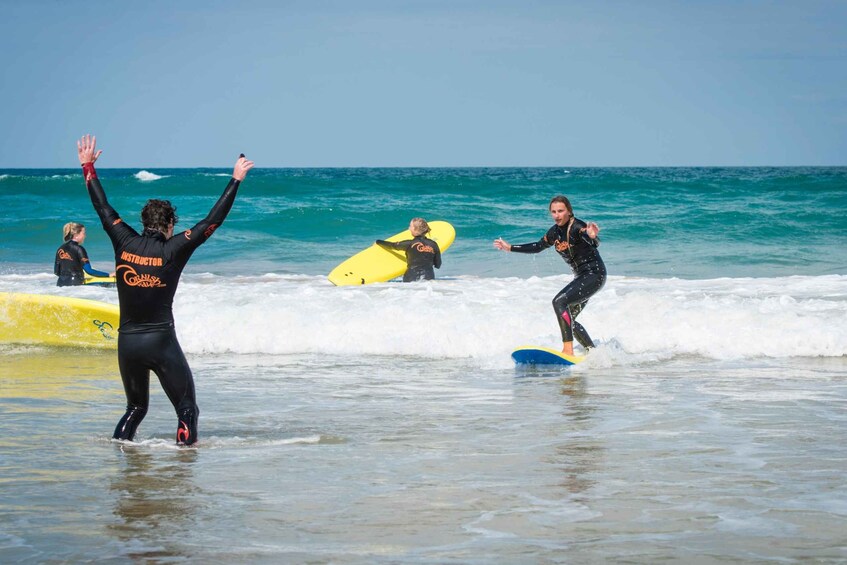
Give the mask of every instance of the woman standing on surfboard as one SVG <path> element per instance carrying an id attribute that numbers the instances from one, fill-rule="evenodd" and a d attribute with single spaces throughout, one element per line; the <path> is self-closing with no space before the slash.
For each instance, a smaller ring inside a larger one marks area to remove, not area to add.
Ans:
<path id="1" fill-rule="evenodd" d="M 58 276 L 57 286 L 74 286 L 84 284 L 84 273 L 92 277 L 107 277 L 115 275 L 95 270 L 91 267 L 87 253 L 83 245 L 86 235 L 85 225 L 74 222 L 68 222 L 63 227 L 63 235 L 64 243 L 57 249 L 54 265 L 54 274 Z"/>
<path id="2" fill-rule="evenodd" d="M 383 240 L 376 240 L 376 244 L 384 248 L 404 251 L 406 256 L 407 269 L 403 277 L 403 282 L 413 282 L 419 280 L 431 280 L 435 278 L 433 267 L 438 268 L 442 265 L 441 252 L 437 242 L 425 237 L 430 231 L 428 223 L 422 218 L 413 218 L 410 222 L 409 229 L 414 239 L 395 242 L 390 242 Z"/>
<path id="3" fill-rule="evenodd" d="M 524 253 L 537 253 L 554 246 L 559 255 L 571 266 L 575 278 L 553 298 L 553 305 L 561 331 L 563 343 L 562 353 L 573 356 L 573 337 L 587 349 L 595 346 L 586 330 L 575 319 L 584 308 L 590 298 L 604 286 L 606 279 L 606 269 L 597 249 L 599 245 L 598 234 L 600 230 L 599 226 L 592 222 L 586 223 L 574 217 L 570 202 L 566 197 L 560 195 L 552 198 L 549 208 L 554 224 L 539 241 L 520 245 L 511 245 L 501 238 L 494 241 L 494 246 L 500 250 Z"/>
<path id="4" fill-rule="evenodd" d="M 196 442 L 199 411 L 196 403 L 193 377 L 176 335 L 172 310 L 173 300 L 182 271 L 195 250 L 209 238 L 226 218 L 234 202 L 240 183 L 253 166 L 242 154 L 235 164 L 232 177 L 223 193 L 205 218 L 188 230 L 174 235 L 174 226 L 177 222 L 176 210 L 168 200 L 149 199 L 140 213 L 144 230 L 140 235 L 124 222 L 108 201 L 93 165 L 103 151 L 96 151 L 96 139 L 88 134 L 78 141 L 78 154 L 91 201 L 115 250 L 120 317 L 118 344 L 118 363 L 127 400 L 127 410 L 114 430 L 113 439 L 132 440 L 148 409 L 150 371 L 155 372 L 178 416 L 177 444 L 190 445 Z"/>

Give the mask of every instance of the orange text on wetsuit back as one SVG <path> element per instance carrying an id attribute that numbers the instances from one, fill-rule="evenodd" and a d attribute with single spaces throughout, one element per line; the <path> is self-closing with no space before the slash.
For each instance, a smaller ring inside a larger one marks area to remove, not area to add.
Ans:
<path id="1" fill-rule="evenodd" d="M 124 251 L 121 255 L 120 259 L 127 262 L 143 266 L 163 266 L 163 259 L 159 257 L 148 257 L 140 256 Z"/>

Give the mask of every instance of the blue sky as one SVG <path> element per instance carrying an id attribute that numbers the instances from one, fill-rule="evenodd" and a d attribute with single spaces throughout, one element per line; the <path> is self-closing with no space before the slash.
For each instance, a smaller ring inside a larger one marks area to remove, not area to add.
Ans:
<path id="1" fill-rule="evenodd" d="M 260 166 L 574 166 L 847 165 L 847 1 L 595 1 L 575 2 L 451 0 L 271 1 L 3 1 L 0 27 L 3 79 L 0 85 L 0 168 L 76 167 L 75 140 L 84 133 L 97 134 L 104 167 L 229 167 L 242 150 Z"/>

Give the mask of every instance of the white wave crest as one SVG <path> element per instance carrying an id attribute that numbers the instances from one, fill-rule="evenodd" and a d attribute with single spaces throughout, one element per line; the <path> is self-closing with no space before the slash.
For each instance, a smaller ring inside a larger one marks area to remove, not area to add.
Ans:
<path id="1" fill-rule="evenodd" d="M 476 366 L 509 366 L 511 352 L 516 346 L 532 344 L 559 348 L 560 335 L 551 304 L 552 297 L 570 280 L 566 277 L 494 278 L 467 277 L 409 284 L 395 282 L 357 287 L 335 287 L 323 276 L 277 275 L 223 277 L 209 274 L 185 274 L 173 304 L 179 340 L 188 354 L 224 354 L 317 355 L 334 358 L 377 355 L 445 359 L 466 359 Z M 604 289 L 594 296 L 578 318 L 599 346 L 585 365 L 602 366 L 652 362 L 678 357 L 737 359 L 809 357 L 847 358 L 847 275 L 697 280 L 610 277 Z M 0 275 L 0 292 L 56 292 L 54 276 L 44 273 L 27 275 Z M 117 303 L 115 289 L 68 287 L 61 294 Z"/>
<path id="2" fill-rule="evenodd" d="M 175 300 L 175 315 L 181 342 L 190 353 L 316 353 L 334 356 L 369 355 L 399 355 L 432 358 L 507 359 L 515 347 L 529 343 L 558 348 L 561 340 L 550 300 L 567 281 L 559 277 L 492 279 L 467 278 L 411 284 L 389 283 L 359 287 L 334 287 L 322 277 L 239 277 L 228 279 L 194 277 L 186 279 Z M 634 361 L 693 355 L 716 359 L 771 357 L 847 357 L 847 276 L 835 276 L 758 279 L 677 280 L 611 277 L 605 288 L 593 298 L 579 318 L 611 362 L 625 355 Z"/>
<path id="3" fill-rule="evenodd" d="M 145 170 L 141 170 L 133 176 L 140 181 L 145 182 L 149 182 L 165 178 L 164 176 L 157 175 Z"/>

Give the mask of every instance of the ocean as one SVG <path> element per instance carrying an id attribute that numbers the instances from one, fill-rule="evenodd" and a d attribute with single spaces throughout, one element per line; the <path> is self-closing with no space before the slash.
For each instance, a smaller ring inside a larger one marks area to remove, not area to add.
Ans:
<path id="1" fill-rule="evenodd" d="M 843 563 L 847 557 L 847 168 L 571 168 L 373 169 L 253 169 L 224 225 L 192 256 L 173 303 L 178 335 L 194 372 L 200 409 L 200 441 L 196 448 L 176 448 L 174 411 L 153 378 L 150 409 L 133 444 L 109 440 L 125 404 L 114 352 L 0 345 L 0 561 L 5 562 L 496 563 Z M 0 170 L 0 291 L 60 294 L 118 303 L 114 288 L 56 288 L 51 266 L 65 221 L 87 224 L 86 248 L 95 269 L 113 271 L 113 251 L 94 213 L 78 170 Z M 499 236 L 514 244 L 537 241 L 552 224 L 546 206 L 557 193 L 570 197 L 577 218 L 598 223 L 609 280 L 578 318 L 599 345 L 582 364 L 569 368 L 515 368 L 509 352 L 525 343 L 561 347 L 550 300 L 572 278 L 567 265 L 552 249 L 536 255 L 501 253 L 491 243 Z M 414 216 L 452 222 L 458 235 L 434 281 L 335 288 L 325 275 L 346 257 L 406 227 Z M 228 182 L 228 169 L 97 169 L 111 204 L 135 227 L 147 198 L 168 198 L 178 207 L 178 232 L 203 218 Z"/>

